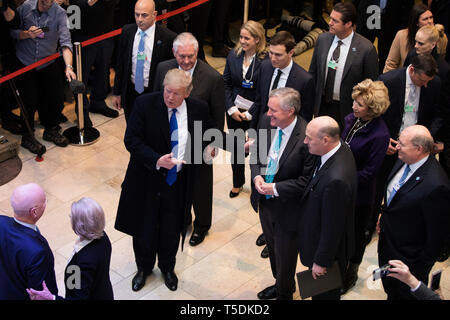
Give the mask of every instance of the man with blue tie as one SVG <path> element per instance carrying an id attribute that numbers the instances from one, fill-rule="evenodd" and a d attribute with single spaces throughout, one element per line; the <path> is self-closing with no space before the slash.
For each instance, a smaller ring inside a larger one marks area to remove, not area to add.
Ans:
<path id="1" fill-rule="evenodd" d="M 37 184 L 32 183 L 17 187 L 13 192 L 11 199 L 11 205 L 14 211 L 14 217 L 0 216 L 0 300 L 30 300 L 26 290 L 28 288 L 33 288 L 37 290 L 42 290 L 42 284 L 44 280 L 48 288 L 53 294 L 57 295 L 57 288 L 54 267 L 54 256 L 46 240 L 41 234 L 36 224 L 38 220 L 42 217 L 46 207 L 46 198 L 44 190 Z"/>
<path id="2" fill-rule="evenodd" d="M 433 149 L 434 140 L 427 128 L 421 125 L 413 125 L 406 128 L 401 132 L 396 148 L 398 152 L 398 160 L 388 178 L 385 190 L 385 201 L 378 228 L 379 234 L 378 251 L 379 265 L 383 266 L 390 260 L 402 260 L 408 265 L 413 275 L 427 285 L 429 273 L 435 262 L 442 252 L 450 230 L 450 183 L 439 163 L 431 153 Z M 389 300 L 399 299 L 404 300 L 415 299 L 408 286 L 394 278 L 387 277 L 382 279 L 384 289 Z"/>
<path id="3" fill-rule="evenodd" d="M 159 62 L 173 58 L 172 49 L 172 43 L 177 34 L 155 23 L 157 12 L 155 9 L 155 4 L 153 0 L 138 0 L 135 6 L 135 17 L 136 23 L 128 24 L 123 27 L 119 43 L 112 100 L 113 106 L 117 109 L 124 109 L 125 117 L 128 122 L 136 97 L 144 93 L 152 91 L 156 68 Z"/>
<path id="4" fill-rule="evenodd" d="M 251 171 L 252 183 L 251 203 L 254 210 L 259 213 L 262 228 L 268 249 L 272 273 L 276 281 L 275 285 L 270 286 L 258 293 L 258 299 L 292 299 L 293 292 L 295 292 L 295 273 L 297 258 L 297 234 L 296 230 L 299 207 L 299 199 L 303 193 L 310 171 L 308 151 L 304 143 L 306 122 L 299 114 L 301 102 L 299 92 L 291 88 L 279 88 L 274 90 L 269 94 L 268 105 L 268 112 L 261 117 L 258 128 L 258 140 L 255 144 L 258 148 L 257 152 L 251 154 Z"/>
<path id="5" fill-rule="evenodd" d="M 202 130 L 194 130 L 194 121 L 198 125 L 201 121 L 204 131 L 210 127 L 208 108 L 207 103 L 189 97 L 193 85 L 190 75 L 179 69 L 173 69 L 166 73 L 163 84 L 163 91 L 141 95 L 136 100 L 134 110 L 129 120 L 124 139 L 125 146 L 130 153 L 130 160 L 122 188 L 115 225 L 116 229 L 133 236 L 133 247 L 138 271 L 132 281 L 132 291 L 139 291 L 145 284 L 145 279 L 152 272 L 157 256 L 159 268 L 164 278 L 166 286 L 171 290 L 176 290 L 178 281 L 174 271 L 180 236 L 184 239 L 190 216 L 190 207 L 192 203 L 193 177 L 193 169 L 198 164 L 189 160 L 203 158 L 194 152 L 202 151 L 201 137 Z"/>

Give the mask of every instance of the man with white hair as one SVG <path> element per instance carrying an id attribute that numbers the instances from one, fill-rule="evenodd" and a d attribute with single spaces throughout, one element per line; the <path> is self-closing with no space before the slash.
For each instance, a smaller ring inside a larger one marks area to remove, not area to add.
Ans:
<path id="1" fill-rule="evenodd" d="M 139 291 L 145 284 L 145 279 L 152 272 L 157 256 L 159 268 L 164 278 L 166 286 L 173 291 L 177 289 L 178 279 L 174 272 L 177 253 L 181 234 L 184 240 L 191 207 L 194 176 L 193 152 L 201 151 L 203 147 L 201 142 L 203 132 L 194 129 L 194 121 L 201 121 L 205 130 L 209 128 L 208 120 L 209 115 L 206 103 L 189 97 L 192 86 L 191 77 L 182 70 L 172 69 L 165 75 L 163 91 L 143 95 L 138 97 L 125 134 L 124 143 L 130 154 L 130 160 L 122 188 L 115 225 L 116 229 L 132 236 L 137 268 L 137 272 L 132 281 L 132 291 Z"/>
<path id="2" fill-rule="evenodd" d="M 46 198 L 44 190 L 38 184 L 30 183 L 16 188 L 11 197 L 11 205 L 14 211 L 14 217 L 0 216 L 0 300 L 28 300 L 29 298 L 25 288 L 32 288 L 41 290 L 43 281 L 45 281 L 49 289 L 53 294 L 57 294 L 57 288 L 54 270 L 54 257 L 50 248 L 46 240 L 41 234 L 36 224 L 38 220 L 42 217 L 46 207 Z"/>
<path id="3" fill-rule="evenodd" d="M 423 125 L 413 125 L 404 129 L 400 134 L 396 148 L 399 158 L 388 178 L 385 190 L 385 200 L 378 228 L 379 232 L 378 253 L 379 265 L 383 266 L 391 260 L 402 260 L 410 269 L 412 274 L 424 284 L 428 284 L 428 275 L 438 257 L 442 254 L 444 246 L 450 232 L 450 183 L 445 173 L 439 163 L 431 153 L 433 149 L 434 141 L 430 131 Z M 407 285 L 393 278 L 382 278 L 383 286 L 389 300 L 408 300 L 415 299 Z"/>
<path id="4" fill-rule="evenodd" d="M 190 33 L 185 32 L 178 35 L 173 42 L 173 52 L 175 59 L 162 62 L 157 67 L 154 84 L 154 91 L 159 91 L 163 88 L 162 84 L 164 77 L 168 70 L 178 68 L 190 74 L 192 78 L 193 88 L 191 92 L 190 97 L 205 101 L 209 107 L 208 113 L 210 117 L 215 123 L 217 129 L 223 130 L 224 126 L 225 112 L 225 91 L 224 82 L 221 75 L 213 68 L 202 60 L 197 59 L 199 47 L 197 39 Z M 195 246 L 201 243 L 211 226 L 212 216 L 213 176 L 213 165 L 205 164 L 198 167 L 196 174 L 197 182 L 194 188 L 193 206 L 195 214 L 194 229 L 189 242 L 191 246 Z"/>

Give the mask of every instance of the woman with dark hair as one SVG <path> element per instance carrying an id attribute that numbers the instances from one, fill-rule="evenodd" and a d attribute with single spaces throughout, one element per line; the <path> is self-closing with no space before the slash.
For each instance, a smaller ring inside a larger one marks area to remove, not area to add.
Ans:
<path id="1" fill-rule="evenodd" d="M 365 236 L 365 229 L 372 212 L 375 199 L 375 192 L 376 176 L 381 166 L 385 156 L 389 142 L 390 135 L 387 127 L 383 120 L 380 116 L 386 111 L 390 104 L 388 90 L 383 82 L 366 79 L 353 87 L 352 97 L 354 101 L 352 106 L 353 112 L 345 117 L 345 126 L 341 138 L 351 149 L 356 163 L 357 169 L 358 184 L 354 226 L 355 226 L 355 253 L 351 258 L 343 280 L 343 285 L 341 290 L 341 294 L 347 292 L 350 288 L 354 286 L 358 278 L 357 272 L 363 257 L 366 245 Z"/>
<path id="2" fill-rule="evenodd" d="M 409 51 L 413 49 L 415 45 L 415 36 L 417 31 L 422 27 L 426 25 L 434 25 L 433 14 L 424 4 L 419 3 L 419 4 L 414 5 L 410 13 L 409 18 L 408 27 L 397 32 L 397 33 L 392 43 L 386 63 L 384 68 L 383 73 L 400 68 L 403 66 Z M 438 51 L 440 51 L 442 46 L 444 51 L 447 44 L 447 38 L 445 34 L 443 34 L 437 45 Z"/>

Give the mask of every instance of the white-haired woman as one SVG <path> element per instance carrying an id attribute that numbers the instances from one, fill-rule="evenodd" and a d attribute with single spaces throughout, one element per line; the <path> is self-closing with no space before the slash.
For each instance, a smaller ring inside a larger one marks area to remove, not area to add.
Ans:
<path id="1" fill-rule="evenodd" d="M 73 203 L 72 202 L 70 218 L 73 230 L 78 237 L 75 243 L 73 252 L 70 258 L 64 274 L 64 280 L 66 291 L 65 300 L 113 300 L 113 292 L 110 280 L 109 273 L 111 254 L 111 244 L 107 235 L 104 231 L 105 225 L 105 216 L 102 208 L 95 200 L 85 197 Z M 26 289 L 32 301 L 33 300 L 45 300 L 64 299 L 61 297 L 54 297 L 47 288 L 44 281 L 43 287 L 43 291 L 37 291 L 33 289 Z"/>

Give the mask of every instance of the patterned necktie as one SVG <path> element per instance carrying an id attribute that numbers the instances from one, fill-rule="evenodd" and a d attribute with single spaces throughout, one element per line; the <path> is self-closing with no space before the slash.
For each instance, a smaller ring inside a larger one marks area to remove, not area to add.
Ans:
<path id="1" fill-rule="evenodd" d="M 177 109 L 172 109 L 172 113 L 169 124 L 171 140 L 171 148 L 174 159 L 178 157 L 178 125 L 177 121 L 176 116 Z M 177 165 L 176 165 L 171 169 L 169 170 L 166 179 L 167 184 L 171 187 L 176 180 L 177 176 Z"/>
<path id="2" fill-rule="evenodd" d="M 278 132 L 278 139 L 276 140 L 271 152 L 269 155 L 269 163 L 266 171 L 265 180 L 266 183 L 272 183 L 277 170 L 277 166 L 278 162 L 280 149 L 282 140 L 283 133 L 281 129 L 279 129 Z M 266 199 L 268 199 L 272 197 L 271 195 L 266 195 Z"/>
<path id="3" fill-rule="evenodd" d="M 403 185 L 406 181 L 405 181 L 408 175 L 411 170 L 409 165 L 406 165 L 403 174 L 400 179 L 398 183 L 395 185 L 394 186 L 390 194 L 389 198 L 387 202 L 387 206 L 389 206 L 390 203 L 396 193 Z"/>
<path id="4" fill-rule="evenodd" d="M 278 72 L 274 80 L 273 84 L 271 88 L 271 90 L 277 89 L 278 88 L 278 84 L 281 76 L 282 75 L 282 71 L 279 69 L 278 68 Z"/>
<path id="5" fill-rule="evenodd" d="M 340 46 L 344 43 L 340 40 L 339 39 L 337 46 L 333 52 L 332 57 L 333 58 L 329 61 L 327 77 L 325 87 L 325 102 L 327 103 L 331 103 L 333 99 L 333 95 L 336 72 L 337 64 L 339 62 L 340 52 Z M 334 64 L 334 68 L 330 66 L 330 63 Z"/>
<path id="6" fill-rule="evenodd" d="M 316 167 L 313 174 L 313 178 L 315 177 L 320 169 L 321 165 L 321 157 L 318 158 L 320 159 L 318 159 Z"/>
<path id="7" fill-rule="evenodd" d="M 143 92 L 144 90 L 144 74 L 145 52 L 145 41 L 144 39 L 146 35 L 146 33 L 142 31 L 140 31 L 140 41 L 138 47 L 136 66 L 135 81 L 135 89 L 139 94 Z"/>

